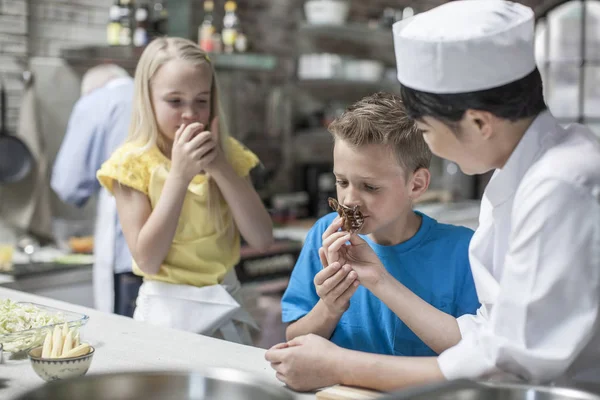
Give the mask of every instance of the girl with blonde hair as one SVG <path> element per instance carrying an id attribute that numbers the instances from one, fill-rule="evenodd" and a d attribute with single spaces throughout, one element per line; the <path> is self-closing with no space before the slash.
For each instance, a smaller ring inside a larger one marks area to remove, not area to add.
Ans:
<path id="1" fill-rule="evenodd" d="M 179 38 L 158 38 L 150 43 L 141 56 L 136 70 L 133 110 L 128 140 L 110 158 L 97 173 L 100 183 L 114 195 L 125 238 L 133 256 L 133 272 L 145 278 L 139 293 L 134 318 L 157 325 L 186 330 L 250 344 L 247 324 L 255 324 L 241 306 L 240 287 L 234 269 L 240 257 L 240 233 L 250 246 L 263 250 L 272 243 L 272 226 L 270 217 L 248 178 L 250 170 L 259 163 L 257 156 L 228 135 L 220 106 L 215 73 L 207 54 L 191 41 Z"/>

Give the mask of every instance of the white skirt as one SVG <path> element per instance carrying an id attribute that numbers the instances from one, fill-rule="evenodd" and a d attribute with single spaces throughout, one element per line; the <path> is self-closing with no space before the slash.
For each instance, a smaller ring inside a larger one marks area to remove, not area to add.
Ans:
<path id="1" fill-rule="evenodd" d="M 248 325 L 258 330 L 257 324 L 247 311 L 243 310 L 240 292 L 241 286 L 233 269 L 224 278 L 221 284 L 202 287 L 175 284 L 146 280 L 140 287 L 133 319 L 158 326 L 167 327 L 225 339 L 234 342 L 248 345 L 252 345 Z"/>

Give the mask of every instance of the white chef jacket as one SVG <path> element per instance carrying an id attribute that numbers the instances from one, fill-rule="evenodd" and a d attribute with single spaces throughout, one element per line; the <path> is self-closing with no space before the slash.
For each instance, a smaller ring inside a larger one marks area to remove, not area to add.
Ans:
<path id="1" fill-rule="evenodd" d="M 574 382 L 585 375 L 590 381 L 600 382 L 600 148 L 597 140 L 587 127 L 575 124 L 563 129 L 549 112 L 544 112 L 536 118 L 502 169 L 496 171 L 485 191 L 482 201 L 478 228 L 472 239 L 469 250 L 470 262 L 481 307 L 476 315 L 465 315 L 457 319 L 463 339 L 458 344 L 442 353 L 437 360 L 446 379 L 480 378 L 500 373 L 539 383 Z"/>

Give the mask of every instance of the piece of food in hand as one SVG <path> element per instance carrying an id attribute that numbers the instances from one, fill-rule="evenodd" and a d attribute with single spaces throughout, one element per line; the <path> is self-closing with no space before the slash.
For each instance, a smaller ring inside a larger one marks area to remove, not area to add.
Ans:
<path id="1" fill-rule="evenodd" d="M 357 205 L 351 208 L 343 205 L 339 203 L 335 198 L 328 198 L 328 203 L 331 208 L 338 213 L 341 218 L 343 218 L 344 222 L 342 229 L 351 233 L 358 232 L 362 227 L 364 223 L 364 218 L 362 213 L 359 209 L 359 206 Z"/>

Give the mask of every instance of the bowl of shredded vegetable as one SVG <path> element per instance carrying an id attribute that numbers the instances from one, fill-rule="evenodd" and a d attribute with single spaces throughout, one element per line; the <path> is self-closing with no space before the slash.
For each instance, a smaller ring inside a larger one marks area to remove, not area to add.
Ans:
<path id="1" fill-rule="evenodd" d="M 0 342 L 5 353 L 17 353 L 25 351 L 42 344 L 47 334 L 53 330 L 56 325 L 63 325 L 66 323 L 69 328 L 79 329 L 87 323 L 89 318 L 87 315 L 33 303 L 25 302 L 16 302 L 10 299 L 0 299 Z"/>

